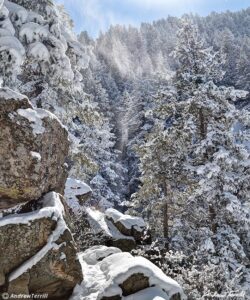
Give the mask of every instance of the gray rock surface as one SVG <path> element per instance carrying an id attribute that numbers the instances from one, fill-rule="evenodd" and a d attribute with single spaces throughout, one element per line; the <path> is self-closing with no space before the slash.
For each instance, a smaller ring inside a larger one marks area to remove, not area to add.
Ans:
<path id="1" fill-rule="evenodd" d="M 65 183 L 67 176 L 65 161 L 68 154 L 69 146 L 68 135 L 67 131 L 53 114 L 45 110 L 33 108 L 27 97 L 17 93 L 7 88 L 1 88 L 0 91 L 0 191 L 0 209 L 5 209 L 16 205 L 16 204 L 38 199 L 44 194 L 50 191 L 54 191 L 63 193 Z"/>
<path id="2" fill-rule="evenodd" d="M 38 201 L 33 202 L 28 211 L 27 207 L 21 207 L 17 213 L 8 215 L 0 219 L 0 292 L 5 292 L 17 294 L 21 293 L 26 294 L 49 294 L 49 299 L 66 299 L 70 296 L 74 286 L 82 281 L 82 273 L 81 266 L 77 258 L 77 249 L 70 231 L 66 224 L 65 219 L 67 216 L 59 194 L 51 192 Z"/>

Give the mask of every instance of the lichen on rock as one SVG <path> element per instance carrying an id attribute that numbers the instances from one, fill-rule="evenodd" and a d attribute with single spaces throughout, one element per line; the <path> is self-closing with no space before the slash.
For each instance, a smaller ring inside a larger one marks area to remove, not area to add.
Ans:
<path id="1" fill-rule="evenodd" d="M 0 91 L 0 191 L 0 209 L 5 209 L 14 206 L 19 203 L 39 199 L 42 195 L 51 191 L 63 192 L 67 175 L 65 163 L 68 154 L 69 146 L 68 134 L 66 129 L 54 115 L 44 110 L 34 108 L 26 97 L 7 88 L 1 88 Z"/>

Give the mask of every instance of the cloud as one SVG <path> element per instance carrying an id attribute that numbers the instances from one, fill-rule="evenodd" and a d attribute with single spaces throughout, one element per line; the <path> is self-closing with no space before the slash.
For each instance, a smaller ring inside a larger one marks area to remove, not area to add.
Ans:
<path id="1" fill-rule="evenodd" d="M 75 22 L 77 30 L 87 30 L 92 36 L 97 36 L 100 31 L 105 31 L 110 25 L 119 24 L 134 24 L 134 20 L 128 16 L 124 15 L 122 10 L 117 9 L 117 0 L 57 0 L 58 3 L 64 4 L 67 11 L 70 11 L 71 16 Z"/>
<path id="2" fill-rule="evenodd" d="M 55 0 L 59 3 L 62 3 L 70 14 L 76 26 L 76 31 L 87 30 L 92 36 L 96 37 L 101 30 L 106 31 L 110 25 L 119 24 L 125 24 L 138 25 L 142 22 L 151 22 L 151 21 L 166 17 L 169 15 L 179 16 L 185 13 L 194 12 L 204 15 L 214 10 L 219 11 L 230 9 L 236 10 L 245 7 L 249 6 L 248 0 L 229 1 L 227 0 Z"/>
<path id="3" fill-rule="evenodd" d="M 193 7 L 198 4 L 202 2 L 202 0 L 126 0 L 130 5 L 139 6 L 143 9 L 164 10 L 169 9 L 171 10 L 175 8 L 181 8 L 185 7 L 187 8 L 191 6 Z"/>

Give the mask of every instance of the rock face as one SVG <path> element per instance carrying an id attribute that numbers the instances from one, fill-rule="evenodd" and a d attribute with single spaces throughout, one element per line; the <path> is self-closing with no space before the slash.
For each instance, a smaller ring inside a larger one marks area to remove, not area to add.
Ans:
<path id="1" fill-rule="evenodd" d="M 0 186 L 0 209 L 9 208 L 19 203 L 25 202 L 38 199 L 47 192 L 52 191 L 63 193 L 65 183 L 67 176 L 65 161 L 68 154 L 69 146 L 68 135 L 67 131 L 56 117 L 48 111 L 33 108 L 27 97 L 14 92 L 7 88 L 1 88 L 0 91 Z"/>
<path id="2" fill-rule="evenodd" d="M 68 211 L 64 205 L 64 200 L 57 192 L 63 193 L 67 174 L 65 161 L 68 155 L 69 143 L 67 131 L 53 114 L 45 110 L 33 108 L 27 97 L 14 92 L 7 88 L 0 88 L 0 95 L 0 220 L 0 293 L 19 294 L 48 294 L 48 299 L 67 300 L 76 285 L 82 281 L 82 269 L 77 257 L 77 249 L 71 233 L 66 223 L 68 219 Z"/>
<path id="3" fill-rule="evenodd" d="M 0 219 L 0 292 L 5 292 L 17 294 L 22 293 L 27 295 L 32 293 L 41 294 L 49 294 L 49 299 L 67 299 L 70 295 L 75 285 L 82 281 L 82 275 L 81 266 L 77 258 L 75 245 L 70 231 L 65 222 L 65 210 L 58 193 L 51 192 L 38 201 L 31 203 L 27 209 L 27 205 L 20 208 L 16 214 L 7 215 Z"/>

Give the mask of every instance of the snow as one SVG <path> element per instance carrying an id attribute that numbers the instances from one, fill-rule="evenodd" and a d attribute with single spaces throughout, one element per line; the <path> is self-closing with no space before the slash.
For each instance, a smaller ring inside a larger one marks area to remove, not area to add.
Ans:
<path id="1" fill-rule="evenodd" d="M 25 53 L 25 50 L 19 40 L 13 36 L 1 36 L 0 39 L 0 52 L 3 51 L 8 51 L 15 59 L 15 64 L 17 65 L 21 65 L 23 62 L 23 57 Z"/>
<path id="2" fill-rule="evenodd" d="M 33 134 L 35 135 L 39 134 L 43 134 L 45 132 L 45 128 L 43 126 L 43 122 L 41 117 L 36 110 L 29 108 L 27 109 L 18 109 L 18 111 L 17 111 L 19 115 L 27 119 L 28 119 L 31 124 L 31 126 L 33 129 Z"/>
<path id="3" fill-rule="evenodd" d="M 48 50 L 44 44 L 40 42 L 35 42 L 29 45 L 28 53 L 28 57 L 29 56 L 33 57 L 41 61 L 48 61 L 50 57 L 49 51 Z"/>
<path id="4" fill-rule="evenodd" d="M 0 11 L 0 15 L 1 19 L 0 24 L 1 29 L 2 29 L 6 30 L 9 34 L 8 35 L 14 36 L 15 32 L 15 30 L 12 23 L 11 22 L 9 18 L 9 12 L 6 6 L 2 6 L 2 7 Z"/>
<path id="5" fill-rule="evenodd" d="M 42 25 L 45 22 L 43 17 L 40 15 L 32 11 L 29 11 L 28 13 L 27 20 L 28 22 L 32 22 L 37 23 Z"/>
<path id="6" fill-rule="evenodd" d="M 31 22 L 24 24 L 21 28 L 19 34 L 20 39 L 25 40 L 28 42 L 26 43 L 31 43 L 37 41 L 39 41 L 49 36 L 49 32 L 47 27 L 45 26 L 43 26 L 33 22 Z"/>
<path id="7" fill-rule="evenodd" d="M 60 260 L 65 260 L 66 258 L 66 257 L 65 253 L 62 252 L 60 256 Z"/>
<path id="8" fill-rule="evenodd" d="M 129 229 L 134 228 L 138 231 L 140 231 L 140 232 L 144 230 L 146 226 L 146 224 L 142 218 L 138 217 L 134 217 L 129 215 L 125 215 L 118 211 L 112 208 L 108 209 L 107 209 L 105 213 L 107 217 L 112 219 L 115 223 L 120 222 L 125 228 Z"/>
<path id="9" fill-rule="evenodd" d="M 64 195 L 68 204 L 73 210 L 73 211 L 78 212 L 80 209 L 81 211 L 81 206 L 77 197 L 77 196 L 81 196 L 90 193 L 92 193 L 92 189 L 86 184 L 83 182 L 82 181 L 71 178 L 68 178 L 65 185 Z"/>
<path id="10" fill-rule="evenodd" d="M 113 247 L 108 247 L 104 246 L 100 245 L 102 246 L 94 246 L 88 249 L 84 252 L 81 254 L 81 258 L 88 264 L 90 265 L 94 265 L 98 263 L 101 260 L 113 254 L 117 253 L 121 253 L 121 250 L 117 248 Z"/>
<path id="11" fill-rule="evenodd" d="M 26 22 L 28 14 L 27 10 L 21 6 L 15 3 L 9 1 L 5 1 L 5 5 L 9 11 L 11 16 L 11 19 L 16 22 L 17 22 L 18 19 L 18 24 L 20 25 Z"/>
<path id="12" fill-rule="evenodd" d="M 215 247 L 211 239 L 212 238 L 207 238 L 204 243 L 200 248 L 200 250 L 205 252 L 206 253 L 215 253 Z"/>
<path id="13" fill-rule="evenodd" d="M 41 161 L 41 157 L 40 153 L 32 151 L 30 151 L 31 156 L 39 161 Z"/>
<path id="14" fill-rule="evenodd" d="M 77 285 L 74 290 L 72 295 L 69 300 L 97 300 L 98 298 L 99 293 L 102 289 L 106 279 L 98 264 L 96 265 L 89 265 L 81 258 L 81 254 L 79 254 L 79 260 L 81 264 L 83 275 L 84 273 L 84 279 L 81 285 Z"/>
<path id="15" fill-rule="evenodd" d="M 122 296 L 122 289 L 118 286 L 134 274 L 140 273 L 149 278 L 149 285 L 154 286 L 163 290 L 167 292 L 170 297 L 176 293 L 182 293 L 181 288 L 177 282 L 172 279 L 168 277 L 156 266 L 152 263 L 146 259 L 142 257 L 134 257 L 128 253 L 119 253 L 108 257 L 103 260 L 100 264 L 100 268 L 104 273 L 107 279 L 104 290 L 102 296 L 110 297 L 118 294 Z"/>
<path id="16" fill-rule="evenodd" d="M 168 300 L 170 299 L 168 295 L 163 291 L 162 290 L 155 287 L 152 287 L 145 289 L 134 294 L 123 298 L 125 299 L 123 300 Z"/>
<path id="17" fill-rule="evenodd" d="M 94 231 L 97 234 L 103 231 L 107 233 L 107 235 L 112 236 L 108 227 L 107 222 L 106 222 L 104 213 L 94 208 L 87 207 L 86 210 L 87 215 L 88 213 L 89 220 L 91 227 Z"/>
<path id="18" fill-rule="evenodd" d="M 56 192 L 52 192 L 47 194 L 46 194 L 42 200 L 43 207 L 39 210 L 34 212 L 25 213 L 23 214 L 9 215 L 1 219 L 0 220 L 0 227 L 13 224 L 29 224 L 33 221 L 38 219 L 55 217 L 56 220 L 60 218 L 64 215 L 64 208 L 60 200 L 59 194 L 55 193 Z"/>
<path id="19" fill-rule="evenodd" d="M 6 8 L 7 7 L 2 4 L 0 12 L 0 16 L 3 17 L 7 18 L 9 15 L 9 10 Z M 1 0 L 0 0 L 0 4 L 1 2 Z"/>
<path id="20" fill-rule="evenodd" d="M 0 28 L 0 36 L 10 36 L 10 31 L 7 29 Z"/>
<path id="21" fill-rule="evenodd" d="M 140 257 L 134 257 L 128 253 L 119 253 L 113 254 L 94 264 L 94 260 L 88 258 L 91 253 L 91 249 L 79 254 L 79 260 L 81 264 L 84 276 L 83 282 L 75 288 L 71 300 L 96 300 L 101 299 L 104 297 L 111 297 L 116 295 L 120 295 L 122 300 L 168 300 L 173 294 L 180 293 L 182 299 L 186 299 L 181 288 L 178 283 L 164 274 L 160 269 L 144 258 Z M 133 275 L 139 273 L 149 278 L 149 288 L 126 297 L 122 296 L 122 289 L 118 286 Z M 93 250 L 93 256 L 95 257 L 97 248 Z M 104 252 L 108 253 L 108 249 L 104 249 Z"/>
<path id="22" fill-rule="evenodd" d="M 11 224 L 28 224 L 32 221 L 43 218 L 52 218 L 56 220 L 57 224 L 56 229 L 52 233 L 48 239 L 47 244 L 38 252 L 32 257 L 26 261 L 10 274 L 8 280 L 13 281 L 14 280 L 30 269 L 35 265 L 52 249 L 58 249 L 65 244 L 63 243 L 59 245 L 56 243 L 60 237 L 68 228 L 64 220 L 64 213 L 65 213 L 63 205 L 60 200 L 60 195 L 54 192 L 49 192 L 51 193 L 46 194 L 42 200 L 43 208 L 37 211 L 29 213 L 17 215 L 17 216 L 13 215 L 5 217 L 0 220 L 0 227 Z"/>
<path id="23" fill-rule="evenodd" d="M 45 132 L 45 128 L 43 126 L 43 120 L 44 118 L 48 118 L 56 120 L 60 123 L 62 127 L 64 127 L 61 123 L 57 117 L 48 111 L 41 109 L 35 109 L 30 108 L 26 109 L 18 109 L 17 112 L 19 115 L 29 120 L 33 129 L 33 135 L 42 134 Z"/>
<path id="24" fill-rule="evenodd" d="M 121 233 L 120 232 L 111 221 L 107 220 L 105 214 L 98 210 L 93 208 L 88 208 L 84 209 L 88 215 L 89 224 L 96 235 L 97 234 L 103 232 L 108 236 L 113 238 L 116 239 L 129 239 L 134 240 L 134 238 L 129 236 L 126 236 Z"/>
<path id="25" fill-rule="evenodd" d="M 19 101 L 24 99 L 28 99 L 27 100 L 29 99 L 25 96 L 6 87 L 2 88 L 0 88 L 0 99 L 8 100 L 12 100 Z"/>

